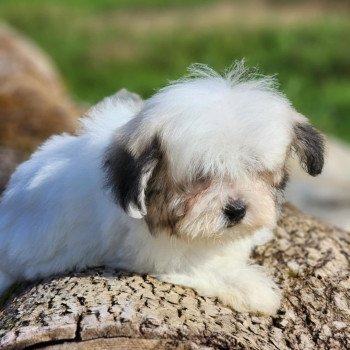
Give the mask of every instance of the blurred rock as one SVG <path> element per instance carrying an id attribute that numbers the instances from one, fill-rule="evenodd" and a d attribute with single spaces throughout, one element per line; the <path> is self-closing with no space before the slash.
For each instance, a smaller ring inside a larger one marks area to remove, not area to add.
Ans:
<path id="1" fill-rule="evenodd" d="M 326 160 L 324 169 L 321 175 L 315 178 L 309 176 L 302 171 L 296 159 L 292 159 L 290 166 L 292 175 L 291 180 L 287 188 L 286 196 L 287 200 L 293 203 L 306 213 L 313 215 L 323 221 L 336 225 L 350 231 L 350 146 L 332 138 L 328 138 L 327 143 Z"/>
<path id="2" fill-rule="evenodd" d="M 7 183 L 12 173 L 15 169 L 17 165 L 21 160 L 21 158 L 19 154 L 13 149 L 5 147 L 0 147 L 0 195 L 3 190 L 4 190 Z"/>
<path id="3" fill-rule="evenodd" d="M 71 132 L 75 130 L 76 124 L 77 109 L 66 95 L 62 82 L 49 58 L 38 48 L 34 44 L 23 38 L 12 29 L 4 25 L 0 25 L 0 120 L 1 124 L 0 135 L 0 146 L 10 147 L 27 154 L 34 150 L 42 141 L 52 134 L 66 131 Z"/>
<path id="4" fill-rule="evenodd" d="M 73 132 L 76 128 L 76 122 L 79 111 L 69 99 L 66 94 L 61 80 L 54 66 L 46 55 L 32 43 L 22 37 L 12 29 L 1 23 L 0 28 L 0 150 L 0 191 L 18 162 L 23 160 L 44 140 L 52 134 L 64 132 Z"/>

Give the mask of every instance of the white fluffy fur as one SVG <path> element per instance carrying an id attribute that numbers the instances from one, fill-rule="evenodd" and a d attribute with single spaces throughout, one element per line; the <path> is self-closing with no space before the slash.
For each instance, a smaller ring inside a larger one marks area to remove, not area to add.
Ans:
<path id="1" fill-rule="evenodd" d="M 89 266 L 106 265 L 135 272 L 155 274 L 162 280 L 191 287 L 206 295 L 217 296 L 225 303 L 240 311 L 252 311 L 273 314 L 280 305 L 280 293 L 274 282 L 267 277 L 260 267 L 249 263 L 249 255 L 253 247 L 268 240 L 272 232 L 264 227 L 252 235 L 223 242 L 209 239 L 186 240 L 162 235 L 151 235 L 144 220 L 130 217 L 113 201 L 109 193 L 104 190 L 104 175 L 101 165 L 105 152 L 117 130 L 136 115 L 142 120 L 142 131 L 131 145 L 136 155 L 157 131 L 168 155 L 174 179 L 191 178 L 197 170 L 217 176 L 241 177 L 264 170 L 273 170 L 282 165 L 292 137 L 292 126 L 297 116 L 287 99 L 275 91 L 270 78 L 246 78 L 239 63 L 224 78 L 204 67 L 193 68 L 194 77 L 178 81 L 163 89 L 142 105 L 131 100 L 114 97 L 107 98 L 95 107 L 81 120 L 82 129 L 77 136 L 65 135 L 51 137 L 27 162 L 20 165 L 12 177 L 0 205 L 0 293 L 17 280 L 30 280 L 74 269 L 82 269 Z M 144 214 L 135 210 L 134 216 L 141 218 Z"/>
<path id="2" fill-rule="evenodd" d="M 241 177 L 251 171 L 255 173 L 260 170 L 273 170 L 282 164 L 285 159 L 285 150 L 291 141 L 292 129 L 296 119 L 296 112 L 291 106 L 289 100 L 274 89 L 275 81 L 270 77 L 257 77 L 249 75 L 244 69 L 243 65 L 240 61 L 223 77 L 205 66 L 193 66 L 190 70 L 191 76 L 173 83 L 159 91 L 156 95 L 146 102 L 144 108 L 141 112 L 144 124 L 143 134 L 134 145 L 136 154 L 140 148 L 140 143 L 147 143 L 151 136 L 157 132 L 161 135 L 163 144 L 171 155 L 172 173 L 176 179 L 190 178 L 198 169 L 202 169 L 204 173 L 222 176 Z"/>

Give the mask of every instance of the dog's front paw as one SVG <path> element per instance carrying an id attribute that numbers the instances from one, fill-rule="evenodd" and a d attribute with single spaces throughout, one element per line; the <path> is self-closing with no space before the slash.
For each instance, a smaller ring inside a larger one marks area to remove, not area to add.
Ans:
<path id="1" fill-rule="evenodd" d="M 280 289 L 271 281 L 265 281 L 268 283 L 263 283 L 255 281 L 249 281 L 248 283 L 238 285 L 224 291 L 219 294 L 219 300 L 225 304 L 240 312 L 250 312 L 268 315 L 275 315 L 280 306 L 281 298 Z"/>
<path id="2" fill-rule="evenodd" d="M 242 312 L 251 312 L 269 315 L 275 315 L 280 306 L 281 300 L 281 293 L 277 285 L 267 276 L 265 274 L 261 268 L 257 266 L 252 266 L 237 280 L 235 280 L 233 285 L 222 293 L 220 293 L 219 299 L 224 303 L 236 310 Z"/>
<path id="3" fill-rule="evenodd" d="M 280 290 L 277 286 L 264 272 L 259 266 L 248 266 L 241 270 L 241 274 L 229 277 L 223 284 L 221 279 L 216 279 L 217 276 L 212 276 L 209 283 L 207 278 L 203 276 L 191 276 L 179 274 L 157 275 L 153 276 L 164 282 L 172 283 L 182 285 L 193 288 L 203 295 L 216 297 L 224 304 L 239 312 L 250 312 L 268 315 L 274 315 L 280 306 L 281 296 Z"/>

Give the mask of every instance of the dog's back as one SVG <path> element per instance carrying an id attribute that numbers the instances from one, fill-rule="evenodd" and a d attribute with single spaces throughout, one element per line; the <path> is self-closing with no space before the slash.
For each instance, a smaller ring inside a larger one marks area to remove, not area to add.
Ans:
<path id="1" fill-rule="evenodd" d="M 101 170 L 104 152 L 114 131 L 131 119 L 140 107 L 139 101 L 127 96 L 124 91 L 122 96 L 117 94 L 104 100 L 89 111 L 87 117 L 82 120 L 82 128 L 77 136 L 65 134 L 51 137 L 35 152 L 29 160 L 20 165 L 12 176 L 0 202 L 0 295 L 15 279 L 29 279 L 61 272 L 73 266 L 81 268 L 90 265 L 100 265 L 101 249 L 105 249 L 100 243 L 99 236 L 107 225 L 109 216 L 118 219 L 118 215 L 124 215 L 118 207 L 111 204 L 109 197 L 101 189 L 104 185 L 104 178 Z M 87 243 L 81 246 L 82 239 Z M 111 215 L 111 208 L 116 211 Z"/>

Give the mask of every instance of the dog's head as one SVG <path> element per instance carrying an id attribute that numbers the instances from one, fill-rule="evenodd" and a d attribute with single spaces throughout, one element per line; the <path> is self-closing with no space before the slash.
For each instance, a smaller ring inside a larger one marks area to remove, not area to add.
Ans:
<path id="1" fill-rule="evenodd" d="M 238 64 L 223 77 L 205 67 L 193 68 L 194 76 L 176 82 L 161 90 L 146 102 L 140 113 L 117 132 L 107 152 L 104 165 L 108 186 L 113 192 L 115 199 L 130 216 L 145 219 L 152 234 L 166 234 L 189 238 L 205 238 L 232 237 L 251 233 L 260 228 L 275 226 L 278 212 L 283 198 L 283 191 L 288 179 L 286 160 L 295 152 L 304 168 L 310 175 L 315 176 L 321 173 L 323 165 L 324 142 L 320 133 L 309 124 L 306 118 L 297 113 L 286 98 L 274 88 L 272 78 L 262 78 L 246 77 L 242 65 Z"/>

